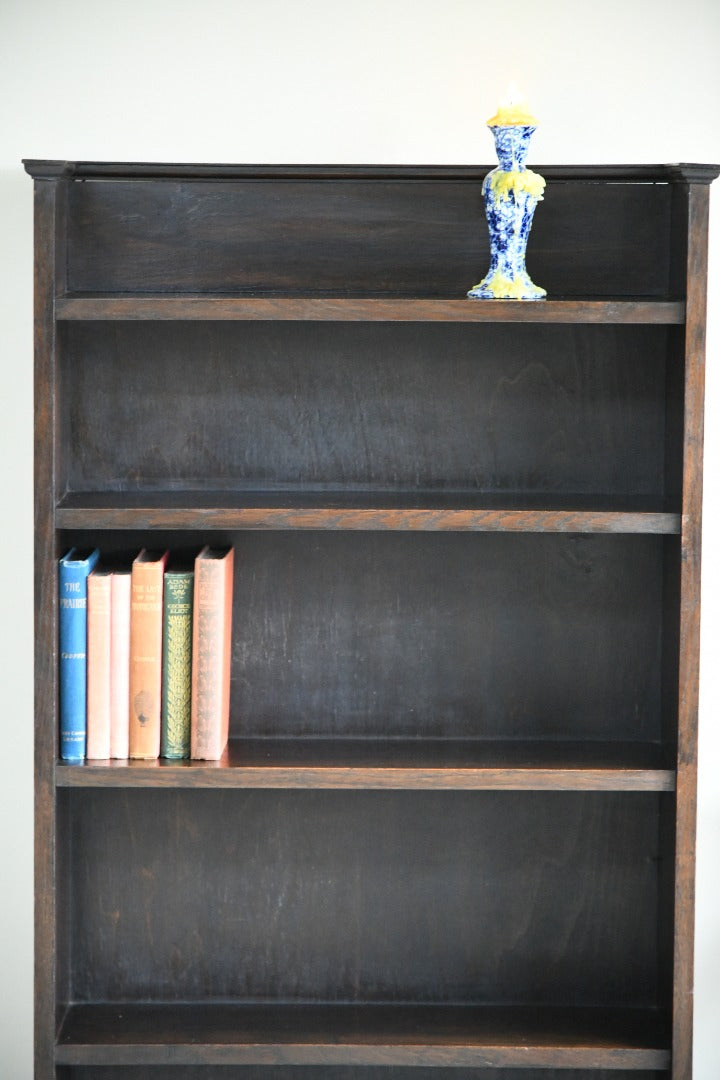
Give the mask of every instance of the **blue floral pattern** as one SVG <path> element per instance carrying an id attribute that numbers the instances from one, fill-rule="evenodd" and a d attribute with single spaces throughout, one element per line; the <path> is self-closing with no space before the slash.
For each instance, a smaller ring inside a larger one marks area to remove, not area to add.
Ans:
<path id="1" fill-rule="evenodd" d="M 486 176 L 482 188 L 490 235 L 491 257 L 490 267 L 486 277 L 467 294 L 470 298 L 536 300 L 545 299 L 547 291 L 532 283 L 525 266 L 527 242 L 536 205 L 543 197 L 545 182 L 543 178 L 525 167 L 530 137 L 535 130 L 535 126 L 515 124 L 492 127 L 499 165 Z"/>

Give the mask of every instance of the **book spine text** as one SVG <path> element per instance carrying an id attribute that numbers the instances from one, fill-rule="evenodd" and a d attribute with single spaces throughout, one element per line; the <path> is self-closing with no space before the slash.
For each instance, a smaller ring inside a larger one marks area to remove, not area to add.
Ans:
<path id="1" fill-rule="evenodd" d="M 160 555 L 149 553 L 143 550 L 133 562 L 131 580 L 130 656 L 129 671 L 129 754 L 131 758 L 149 759 L 158 758 L 160 749 L 162 656 L 162 608 L 163 578 L 167 553 Z"/>
<path id="2" fill-rule="evenodd" d="M 82 555 L 71 549 L 59 562 L 59 664 L 60 714 L 60 755 L 63 760 L 78 761 L 84 758 L 86 749 L 87 613 L 87 578 L 99 558 L 99 550 Z"/>
<path id="3" fill-rule="evenodd" d="M 193 571 L 169 571 L 165 573 L 163 603 L 163 658 L 162 693 L 161 757 L 177 759 L 190 757 L 192 643 Z"/>

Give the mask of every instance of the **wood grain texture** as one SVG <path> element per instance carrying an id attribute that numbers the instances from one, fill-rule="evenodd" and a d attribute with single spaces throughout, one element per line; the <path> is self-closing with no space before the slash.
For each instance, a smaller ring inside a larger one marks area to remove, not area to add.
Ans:
<path id="1" fill-rule="evenodd" d="M 662 537 L 438 533 L 235 533 L 237 567 L 233 669 L 233 735 L 432 736 L 522 738 L 624 738 L 659 739 Z"/>
<path id="2" fill-rule="evenodd" d="M 700 604 L 703 424 L 707 261 L 707 241 L 709 194 L 708 187 L 689 185 L 687 197 L 687 290 L 688 320 L 686 325 L 682 550 L 680 584 L 680 625 L 676 857 L 675 912 L 673 1080 L 690 1080 L 692 1073 L 692 1021 L 695 861 Z"/>
<path id="3" fill-rule="evenodd" d="M 556 510 L 452 508 L 445 499 L 446 507 L 391 507 L 392 498 L 386 506 L 354 505 L 363 501 L 360 497 L 338 500 L 341 505 L 323 506 L 323 497 L 275 495 L 260 499 L 252 493 L 228 498 L 228 493 L 216 493 L 215 505 L 199 505 L 196 492 L 188 492 L 173 500 L 182 505 L 168 505 L 171 500 L 164 494 L 130 498 L 120 495 L 99 498 L 94 494 L 65 497 L 56 513 L 58 527 L 66 529 L 180 529 L 394 531 L 440 531 L 676 534 L 680 532 L 680 514 L 663 512 L 587 510 L 576 509 Z M 458 504 L 483 501 L 458 494 L 454 497 Z M 378 499 L 372 494 L 364 502 L 373 504 Z M 416 501 L 435 501 L 418 497 Z"/>
<path id="4" fill-rule="evenodd" d="M 121 762 L 58 764 L 55 783 L 61 787 L 163 787 L 363 789 L 538 790 L 624 790 L 630 791 L 675 790 L 674 770 L 661 767 L 668 754 L 655 744 L 555 742 L 508 742 L 500 740 L 405 739 L 387 740 L 333 739 L 234 739 L 218 762 L 183 761 Z"/>
<path id="5" fill-rule="evenodd" d="M 611 792 L 134 791 L 65 791 L 72 809 L 73 933 L 73 996 L 77 1003 L 228 1000 L 512 1004 L 647 1007 L 656 1004 L 657 818 L 660 794 Z"/>
<path id="6" fill-rule="evenodd" d="M 69 356 L 60 383 L 68 430 L 68 456 L 64 487 L 67 491 L 272 490 L 407 493 L 419 490 L 487 494 L 599 495 L 599 501 L 623 496 L 664 498 L 665 367 L 669 329 L 654 326 L 536 326 L 365 324 L 315 323 L 67 323 L 62 329 Z"/>
<path id="7" fill-rule="evenodd" d="M 148 1006 L 141 1007 L 77 1006 L 68 1017 L 57 1051 L 58 1063 L 188 1064 L 201 1061 L 218 1064 L 311 1065 L 437 1066 L 432 1075 L 443 1077 L 442 1066 L 455 1066 L 451 1075 L 461 1077 L 463 1067 L 521 1066 L 526 1068 L 664 1069 L 669 1061 L 661 1019 L 650 1011 L 624 1012 L 618 1009 L 550 1009 L 312 1006 Z"/>
<path id="8" fill-rule="evenodd" d="M 56 362 L 56 347 L 53 305 L 55 275 L 64 260 L 63 217 L 64 191 L 47 182 L 39 182 L 34 192 L 34 223 L 36 240 L 34 274 L 34 405 L 35 409 L 34 506 L 35 566 L 34 590 L 35 738 L 35 1010 L 34 1029 L 37 1080 L 50 1080 L 54 1077 L 53 1054 L 56 1021 L 67 998 L 66 969 L 55 950 L 56 898 L 54 762 L 58 754 L 57 717 L 57 554 L 52 512 L 47 493 L 54 491 L 56 476 L 55 450 L 56 408 L 54 393 Z"/>
<path id="9" fill-rule="evenodd" d="M 679 301 L 637 301 L 550 300 L 543 303 L 529 304 L 518 301 L 425 300 L 406 298 L 396 300 L 383 298 L 247 297 L 108 296 L 101 297 L 60 297 L 56 303 L 56 317 L 62 321 L 167 320 L 226 320 L 402 322 L 461 322 L 522 323 L 679 324 L 684 322 L 685 304 Z"/>
<path id="10" fill-rule="evenodd" d="M 340 295 L 462 299 L 487 270 L 490 246 L 482 205 L 481 176 L 418 176 L 406 168 L 387 177 L 379 173 L 335 175 L 287 175 L 277 184 L 251 174 L 233 179 L 167 178 L 161 182 L 138 179 L 133 183 L 107 178 L 70 183 L 70 223 L 68 233 L 68 288 L 70 292 L 232 294 L 244 291 Z M 533 279 L 541 282 L 551 297 L 643 298 L 668 299 L 669 251 L 667 243 L 672 185 L 627 183 L 587 184 L 549 178 L 542 209 L 535 216 L 528 260 Z"/>

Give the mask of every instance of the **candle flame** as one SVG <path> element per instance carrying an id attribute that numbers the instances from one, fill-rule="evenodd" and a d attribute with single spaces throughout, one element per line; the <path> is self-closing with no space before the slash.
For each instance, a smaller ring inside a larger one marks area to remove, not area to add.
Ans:
<path id="1" fill-rule="evenodd" d="M 511 82 L 504 96 L 500 100 L 500 107 L 509 108 L 523 106 L 527 106 L 527 99 L 516 83 Z"/>
<path id="2" fill-rule="evenodd" d="M 488 126 L 537 126 L 537 120 L 530 110 L 526 99 L 516 85 L 511 83 L 504 97 L 501 98 L 496 114 L 487 121 Z"/>

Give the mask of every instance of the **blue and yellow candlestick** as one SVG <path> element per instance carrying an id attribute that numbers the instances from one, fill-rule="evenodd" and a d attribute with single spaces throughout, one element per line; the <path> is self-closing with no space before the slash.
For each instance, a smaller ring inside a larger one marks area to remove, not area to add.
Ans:
<path id="1" fill-rule="evenodd" d="M 525 267 L 526 246 L 536 205 L 543 197 L 545 181 L 540 175 L 526 168 L 525 164 L 530 138 L 536 128 L 537 122 L 524 105 L 510 103 L 499 107 L 497 113 L 488 122 L 494 138 L 499 165 L 486 176 L 482 188 L 490 235 L 491 261 L 487 276 L 466 294 L 471 298 L 491 299 L 541 300 L 547 296 L 546 291 L 533 283 Z"/>

